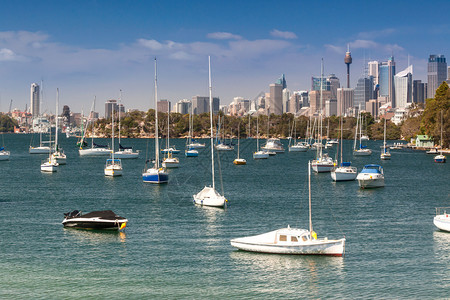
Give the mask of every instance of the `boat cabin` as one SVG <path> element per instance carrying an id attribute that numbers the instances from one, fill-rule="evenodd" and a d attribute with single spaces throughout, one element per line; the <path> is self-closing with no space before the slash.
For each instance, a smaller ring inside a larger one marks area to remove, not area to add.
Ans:
<path id="1" fill-rule="evenodd" d="M 295 244 L 308 241 L 311 239 L 309 231 L 305 230 L 297 229 L 284 228 L 286 229 L 279 230 L 277 231 L 275 240 L 275 244 Z"/>

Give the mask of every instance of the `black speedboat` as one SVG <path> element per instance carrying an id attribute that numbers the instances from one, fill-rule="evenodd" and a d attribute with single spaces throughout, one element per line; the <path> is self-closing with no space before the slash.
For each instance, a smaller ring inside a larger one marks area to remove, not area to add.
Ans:
<path id="1" fill-rule="evenodd" d="M 125 228 L 128 221 L 126 218 L 118 216 L 114 212 L 110 210 L 100 211 L 94 211 L 86 214 L 82 214 L 82 212 L 77 210 L 71 211 L 73 212 L 64 213 L 65 217 L 62 223 L 65 227 L 84 229 L 109 230 L 120 230 Z"/>

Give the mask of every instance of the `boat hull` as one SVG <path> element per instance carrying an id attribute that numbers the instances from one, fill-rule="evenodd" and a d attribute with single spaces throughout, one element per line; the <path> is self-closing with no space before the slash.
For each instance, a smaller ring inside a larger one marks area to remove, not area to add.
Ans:
<path id="1" fill-rule="evenodd" d="M 41 147 L 30 147 L 29 149 L 29 153 L 32 154 L 47 154 L 51 151 L 50 148 L 51 147 L 43 146 Z"/>
<path id="2" fill-rule="evenodd" d="M 177 168 L 179 167 L 179 163 L 178 159 L 168 159 L 164 160 L 162 164 L 164 166 L 162 167 L 169 168 Z"/>
<path id="3" fill-rule="evenodd" d="M 116 166 L 118 167 L 109 166 L 105 168 L 104 171 L 105 176 L 115 177 L 118 176 L 122 176 L 123 172 L 123 171 L 122 167 Z"/>
<path id="4" fill-rule="evenodd" d="M 368 175 L 369 174 L 363 174 L 367 176 L 360 176 L 358 175 L 357 179 L 360 187 L 364 189 L 365 188 L 374 188 L 383 187 L 385 186 L 384 177 L 376 177 L 376 179 L 374 174 L 371 179 Z"/>
<path id="5" fill-rule="evenodd" d="M 380 156 L 381 160 L 390 160 L 391 158 L 391 154 L 389 153 L 385 153 L 387 154 L 382 153 Z"/>
<path id="6" fill-rule="evenodd" d="M 369 149 L 359 149 L 361 150 L 357 150 L 353 151 L 353 155 L 356 156 L 368 156 L 372 154 L 372 151 Z"/>
<path id="7" fill-rule="evenodd" d="M 357 169 L 355 168 L 344 168 L 340 167 L 331 172 L 331 177 L 333 180 L 334 181 L 351 181 L 356 179 L 357 175 Z"/>
<path id="8" fill-rule="evenodd" d="M 253 153 L 253 158 L 256 159 L 268 159 L 269 155 L 269 153 L 260 151 Z"/>
<path id="9" fill-rule="evenodd" d="M 110 149 L 102 148 L 91 148 L 89 149 L 79 149 L 79 152 L 80 156 L 108 156 L 110 155 L 112 151 Z"/>
<path id="10" fill-rule="evenodd" d="M 319 173 L 330 172 L 334 169 L 335 165 L 334 162 L 328 161 L 318 161 L 315 160 L 311 163 L 311 167 L 314 172 Z"/>
<path id="11" fill-rule="evenodd" d="M 46 163 L 45 163 L 41 165 L 41 170 L 42 172 L 46 172 L 50 173 L 55 172 L 58 170 L 58 164 Z"/>
<path id="12" fill-rule="evenodd" d="M 142 177 L 144 182 L 148 183 L 152 183 L 159 184 L 168 183 L 169 177 L 168 173 L 162 170 L 154 171 L 156 169 L 150 169 L 145 173 L 143 173 Z"/>
<path id="13" fill-rule="evenodd" d="M 434 162 L 439 163 L 446 163 L 446 156 L 442 155 L 438 155 L 434 157 Z"/>
<path id="14" fill-rule="evenodd" d="M 439 215 L 435 216 L 433 222 L 435 226 L 441 230 L 445 231 L 450 232 L 450 215 L 446 214 L 442 215 Z"/>
<path id="15" fill-rule="evenodd" d="M 307 152 L 308 148 L 309 147 L 303 146 L 292 146 L 290 147 L 289 148 L 289 152 Z"/>
<path id="16" fill-rule="evenodd" d="M 246 165 L 246 160 L 244 159 L 236 159 L 232 162 L 236 165 Z"/>
<path id="17" fill-rule="evenodd" d="M 193 149 L 191 150 L 186 150 L 185 152 L 185 156 L 188 157 L 197 157 L 199 153 L 198 152 L 197 150 Z"/>
<path id="18" fill-rule="evenodd" d="M 135 159 L 139 157 L 139 152 L 132 152 L 122 151 L 118 151 L 114 153 L 114 157 L 116 158 L 123 159 Z"/>
<path id="19" fill-rule="evenodd" d="M 10 152 L 8 151 L 0 151 L 0 161 L 2 161 L 9 160 Z"/>
<path id="20" fill-rule="evenodd" d="M 119 230 L 121 227 L 123 223 L 127 224 L 127 221 L 120 221 L 100 220 L 92 221 L 84 220 L 70 219 L 72 220 L 63 221 L 63 223 L 64 227 L 71 228 L 81 229 L 102 230 Z"/>

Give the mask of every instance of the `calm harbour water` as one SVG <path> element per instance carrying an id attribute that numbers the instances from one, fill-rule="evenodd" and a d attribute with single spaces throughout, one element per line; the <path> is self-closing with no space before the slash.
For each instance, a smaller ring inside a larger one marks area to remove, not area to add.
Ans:
<path id="1" fill-rule="evenodd" d="M 370 157 L 351 157 L 352 164 L 360 170 L 364 164 L 379 163 L 385 168 L 386 187 L 360 191 L 357 181 L 333 183 L 328 173 L 312 175 L 313 225 L 319 237 L 338 238 L 346 236 L 346 257 L 287 256 L 249 253 L 234 250 L 228 241 L 233 238 L 261 233 L 288 226 L 308 228 L 307 162 L 316 152 L 280 154 L 267 160 L 254 161 L 251 156 L 256 147 L 256 140 L 241 140 L 241 157 L 248 159 L 246 166 L 236 166 L 232 164 L 237 152 L 220 153 L 223 187 L 230 206 L 225 210 L 202 208 L 192 204 L 192 195 L 211 183 L 209 142 L 197 158 L 184 158 L 184 140 L 172 140 L 180 151 L 180 168 L 170 170 L 170 184 L 160 186 L 143 183 L 141 177 L 148 146 L 153 151 L 153 140 L 124 139 L 121 143 L 142 151 L 138 160 L 123 160 L 124 176 L 116 178 L 106 178 L 103 173 L 105 158 L 80 158 L 73 138 L 62 138 L 61 144 L 68 156 L 66 164 L 53 174 L 42 174 L 39 165 L 46 155 L 29 155 L 30 135 L 4 135 L 5 146 L 11 153 L 10 161 L 0 162 L 0 218 L 2 222 L 0 266 L 0 299 L 107 298 L 111 299 L 132 298 L 208 299 L 283 298 L 400 298 L 433 299 L 450 297 L 450 234 L 438 231 L 432 223 L 436 206 L 450 206 L 450 163 L 435 164 L 432 155 L 410 150 L 392 150 L 392 161 L 379 160 L 381 141 L 369 141 L 368 146 L 375 151 Z M 63 213 L 76 209 L 86 212 L 109 209 L 130 220 L 123 233 L 109 233 L 63 229 Z M 345 141 L 345 152 L 350 156 L 352 141 Z M 221 189 L 218 171 L 216 188 Z"/>

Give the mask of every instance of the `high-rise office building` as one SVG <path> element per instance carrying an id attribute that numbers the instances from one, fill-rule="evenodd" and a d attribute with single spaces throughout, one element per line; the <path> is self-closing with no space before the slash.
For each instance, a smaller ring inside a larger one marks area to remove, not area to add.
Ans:
<path id="1" fill-rule="evenodd" d="M 30 107 L 31 113 L 33 118 L 35 118 L 39 116 L 40 114 L 40 87 L 37 83 L 33 83 L 31 84 Z"/>
<path id="2" fill-rule="evenodd" d="M 310 106 L 309 97 L 309 92 L 307 91 L 300 91 L 299 93 L 300 95 L 301 107 L 308 107 Z"/>
<path id="3" fill-rule="evenodd" d="M 395 64 L 394 57 L 390 57 L 387 62 L 382 62 L 379 66 L 379 96 L 387 98 L 389 102 L 391 102 L 392 107 L 395 107 L 395 97 L 394 86 Z"/>
<path id="4" fill-rule="evenodd" d="M 310 114 L 313 115 L 320 115 L 321 112 L 324 116 L 325 114 L 325 105 L 326 101 L 331 99 L 331 91 L 322 91 L 322 106 L 320 106 L 320 96 L 321 92 L 319 91 L 312 91 L 309 93 L 310 109 Z"/>
<path id="5" fill-rule="evenodd" d="M 331 74 L 327 77 L 327 81 L 330 87 L 331 95 L 331 99 L 337 99 L 337 89 L 340 88 L 340 81 L 338 77 L 337 78 L 335 74 Z"/>
<path id="6" fill-rule="evenodd" d="M 269 105 L 269 109 L 268 113 L 271 114 L 281 115 L 283 111 L 282 96 L 283 84 L 273 83 L 275 84 L 270 84 L 270 94 Z"/>
<path id="7" fill-rule="evenodd" d="M 325 102 L 325 117 L 336 116 L 337 114 L 337 100 L 335 99 L 330 99 Z"/>
<path id="8" fill-rule="evenodd" d="M 68 126 L 71 124 L 71 120 L 72 122 L 70 115 L 71 117 L 70 109 L 68 105 L 64 105 L 63 108 L 62 116 L 63 118 L 63 122 L 64 126 Z"/>
<path id="9" fill-rule="evenodd" d="M 354 93 L 354 89 L 350 88 L 339 88 L 337 91 L 337 116 L 346 115 L 348 109 L 352 107 L 353 107 Z"/>
<path id="10" fill-rule="evenodd" d="M 354 107 L 360 107 L 365 108 L 366 104 L 369 100 L 374 98 L 374 90 L 373 77 L 371 76 L 366 76 L 366 77 L 358 79 L 357 85 L 354 91 Z"/>
<path id="11" fill-rule="evenodd" d="M 285 75 L 283 73 L 282 76 L 277 80 L 276 84 L 280 84 L 282 85 L 282 89 L 286 89 L 287 88 L 287 84 L 285 79 Z"/>
<path id="12" fill-rule="evenodd" d="M 210 109 L 209 102 L 209 95 L 208 97 L 200 96 L 195 96 L 193 97 L 192 98 L 192 105 L 193 113 L 196 114 L 209 113 Z M 216 114 L 219 112 L 220 104 L 220 99 L 214 96 L 212 100 L 213 104 L 213 113 Z"/>
<path id="13" fill-rule="evenodd" d="M 291 91 L 286 88 L 282 90 L 282 100 L 283 108 L 282 112 L 285 113 L 286 113 L 290 112 L 289 108 L 290 108 L 289 102 L 290 102 Z"/>
<path id="14" fill-rule="evenodd" d="M 313 77 L 315 76 L 311 77 L 311 83 L 312 83 L 311 87 L 311 91 L 320 91 L 321 83 L 321 77 Z M 330 91 L 331 90 L 330 81 L 328 81 L 326 77 L 323 77 L 322 80 L 322 90 L 326 91 Z"/>
<path id="15" fill-rule="evenodd" d="M 441 85 L 443 81 L 446 81 L 447 73 L 446 75 L 447 69 L 447 64 L 444 55 L 430 55 L 428 62 L 428 82 L 427 87 L 428 93 L 427 98 L 434 98 L 436 90 Z"/>
<path id="16" fill-rule="evenodd" d="M 170 112 L 171 108 L 171 102 L 166 99 L 162 99 L 158 101 L 157 102 L 157 111 L 160 112 L 166 113 Z"/>
<path id="17" fill-rule="evenodd" d="M 191 103 L 192 102 L 187 99 L 183 99 L 183 100 L 178 101 L 175 106 L 175 112 L 179 113 L 185 115 L 183 114 L 188 114 L 190 113 Z"/>
<path id="18" fill-rule="evenodd" d="M 369 62 L 368 63 L 368 75 L 373 77 L 373 81 L 375 86 L 379 83 L 379 62 L 377 61 L 371 61 Z"/>
<path id="19" fill-rule="evenodd" d="M 412 64 L 404 70 L 396 74 L 394 78 L 395 82 L 395 106 L 392 108 L 398 108 L 402 109 L 406 108 L 407 104 L 412 102 L 412 97 L 413 89 L 412 91 L 413 86 L 412 77 L 413 69 Z"/>
<path id="20" fill-rule="evenodd" d="M 422 83 L 421 80 L 413 80 L 413 102 L 416 103 L 424 103 L 426 98 L 426 86 L 425 88 L 426 83 Z"/>
<path id="21" fill-rule="evenodd" d="M 300 93 L 296 91 L 297 92 L 293 92 L 289 100 L 289 108 L 288 112 L 293 113 L 291 114 L 296 114 L 301 107 L 301 98 Z"/>
<path id="22" fill-rule="evenodd" d="M 112 99 L 105 101 L 105 118 L 107 119 L 111 118 L 111 114 L 114 109 L 114 113 L 115 115 L 118 111 L 118 104 L 117 100 L 113 99 Z"/>

